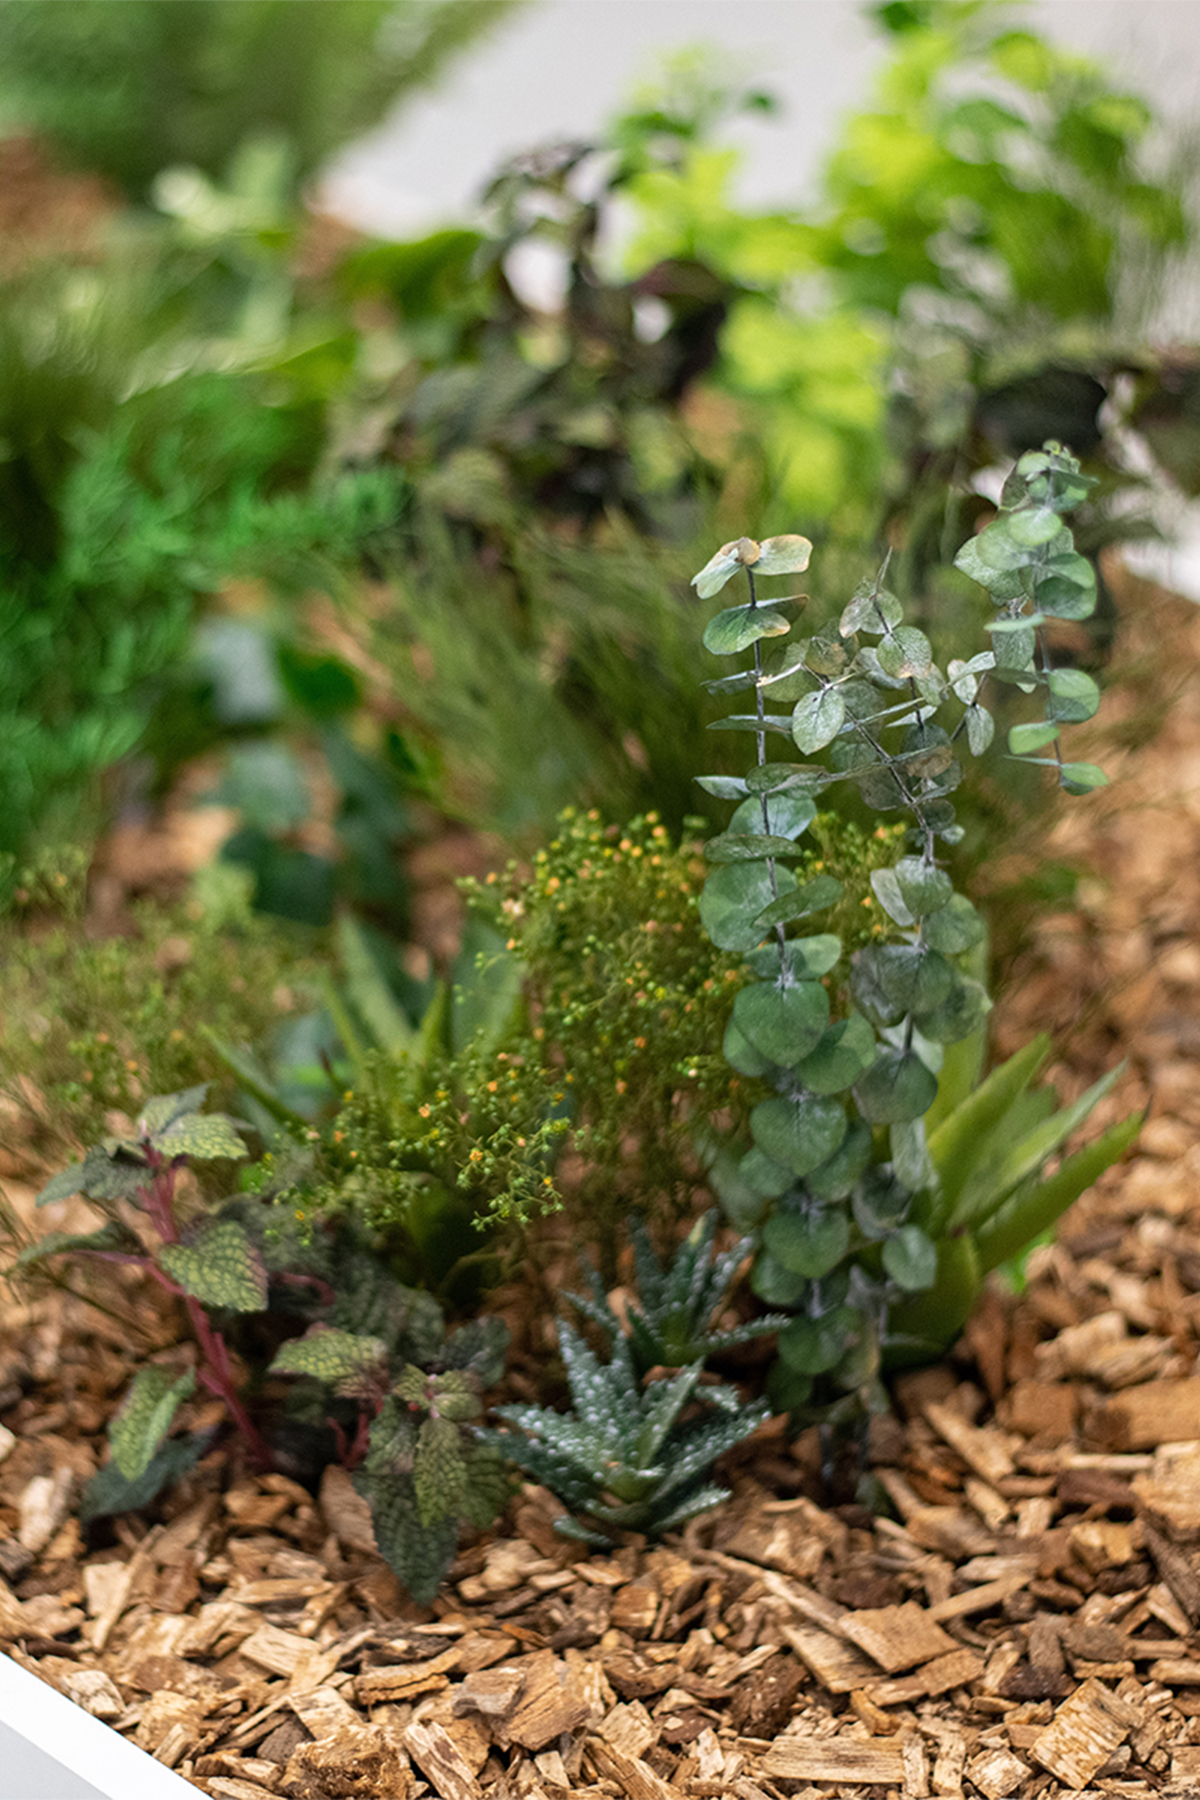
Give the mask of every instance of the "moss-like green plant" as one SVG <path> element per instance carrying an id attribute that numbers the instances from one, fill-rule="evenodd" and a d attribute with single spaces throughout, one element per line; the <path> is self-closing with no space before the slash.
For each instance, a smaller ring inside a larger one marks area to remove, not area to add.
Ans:
<path id="1" fill-rule="evenodd" d="M 728 1206 L 761 1234 L 753 1285 L 767 1303 L 795 1308 L 801 1317 L 784 1337 L 792 1378 L 776 1394 L 800 1405 L 818 1375 L 877 1399 L 880 1362 L 895 1332 L 891 1312 L 902 1296 L 934 1295 L 928 1314 L 910 1300 L 899 1337 L 930 1346 L 966 1316 L 946 1299 L 957 1277 L 962 1298 L 978 1290 L 982 1270 L 1045 1229 L 1098 1171 L 1096 1159 L 1072 1160 L 1050 1183 L 1039 1180 L 1045 1162 L 1111 1083 L 1101 1083 L 1075 1108 L 1050 1120 L 1043 1097 L 1010 1111 L 1024 1088 L 994 1076 L 989 1100 L 969 1099 L 939 1125 L 940 1165 L 924 1130 L 950 1047 L 980 1036 L 991 1001 L 966 962 L 983 937 L 983 922 L 943 868 L 937 849 L 962 838 L 949 797 L 960 779 L 959 746 L 981 754 L 993 736 L 984 680 L 1042 696 L 1044 717 L 1009 730 L 1009 753 L 1049 764 L 1068 793 L 1085 793 L 1106 779 L 1095 765 L 1063 758 L 1061 728 L 1095 713 L 1099 690 L 1087 674 L 1055 665 L 1045 632 L 1048 619 L 1085 619 L 1095 604 L 1095 572 L 1075 551 L 1063 517 L 1092 485 L 1056 443 L 1019 460 L 995 520 L 958 556 L 960 568 L 988 587 L 997 608 L 990 649 L 941 673 L 925 634 L 903 623 L 901 607 L 879 579 L 862 585 L 834 626 L 784 648 L 796 600 L 759 598 L 758 578 L 803 570 L 811 547 L 799 536 L 725 544 L 694 580 L 702 599 L 744 571 L 751 597 L 711 619 L 703 641 L 717 655 L 753 651 L 752 665 L 711 685 L 749 696 L 753 708 L 726 721 L 755 737 L 757 760 L 744 778 L 701 778 L 701 786 L 739 803 L 727 830 L 710 841 L 701 916 L 714 943 L 745 955 L 759 978 L 738 991 L 724 1037 L 725 1056 L 737 1071 L 774 1089 L 750 1113 L 751 1146 L 722 1181 Z M 892 937 L 847 954 L 839 936 L 810 927 L 841 895 L 834 876 L 806 876 L 800 840 L 815 816 L 817 794 L 848 780 L 871 809 L 908 816 L 904 855 L 870 877 Z M 1119 1154 L 1138 1127 L 1134 1118 L 1103 1139 L 1099 1167 Z M 769 737 L 783 736 L 807 761 L 772 761 L 766 752 Z M 980 1126 L 1012 1138 L 1002 1159 Z"/>
<path id="2" fill-rule="evenodd" d="M 250 913 L 244 880 L 232 869 L 210 868 L 189 898 L 173 905 L 138 904 L 133 910 L 131 935 L 95 938 L 83 922 L 87 857 L 69 849 L 45 856 L 20 874 L 16 892 L 22 915 L 37 914 L 37 929 L 30 931 L 25 917 L 0 922 L 0 1090 L 27 1113 L 29 1085 L 47 1097 L 47 1119 L 29 1115 L 36 1146 L 57 1157 L 68 1143 L 93 1140 L 106 1130 L 106 1115 L 116 1110 L 134 1119 L 149 1096 L 213 1083 L 228 1105 L 236 1102 L 229 1072 L 202 1027 L 235 1044 L 267 1042 L 314 1003 L 316 980 L 313 938 L 269 923 Z"/>
<path id="3" fill-rule="evenodd" d="M 472 890 L 474 903 L 499 930 L 522 966 L 534 1029 L 520 1048 L 524 1082 L 541 1075 L 568 1102 L 572 1144 L 580 1168 L 562 1199 L 600 1245 L 604 1277 L 612 1284 L 619 1230 L 624 1217 L 648 1212 L 665 1222 L 686 1215 L 705 1164 L 696 1142 L 699 1128 L 717 1112 L 743 1119 L 755 1091 L 715 1050 L 731 998 L 750 976 L 743 956 L 713 942 L 703 929 L 699 908 L 705 868 L 700 845 L 688 835 L 677 845 L 655 813 L 620 827 L 605 824 L 597 813 L 568 810 L 529 871 L 511 864 L 506 874 Z M 848 945 L 871 943 L 880 926 L 870 884 L 872 873 L 895 852 L 895 832 L 886 825 L 870 836 L 830 812 L 814 816 L 803 867 L 815 879 L 836 868 L 842 884 L 835 917 Z"/>

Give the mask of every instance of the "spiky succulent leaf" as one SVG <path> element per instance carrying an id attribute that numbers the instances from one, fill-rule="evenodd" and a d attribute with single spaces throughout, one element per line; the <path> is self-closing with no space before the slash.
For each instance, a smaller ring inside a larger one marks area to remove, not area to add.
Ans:
<path id="1" fill-rule="evenodd" d="M 138 1372 L 108 1429 L 113 1460 L 127 1482 L 135 1482 L 146 1472 L 157 1449 L 166 1436 L 178 1407 L 196 1388 L 195 1370 L 188 1369 L 182 1376 L 174 1377 L 172 1371 L 153 1365 Z"/>
<path id="2" fill-rule="evenodd" d="M 573 1510 L 585 1509 L 593 1493 L 593 1484 L 573 1462 L 557 1455 L 552 1446 L 532 1437 L 524 1437 L 515 1431 L 488 1430 L 480 1434 L 480 1442 L 493 1450 L 507 1463 L 528 1473 L 534 1480 L 548 1489 Z M 511 1407 L 497 1409 L 499 1416 L 511 1419 L 514 1424 L 524 1423 L 517 1415 L 524 1412 L 535 1412 L 540 1409 Z"/>
<path id="3" fill-rule="evenodd" d="M 503 1372 L 505 1355 L 511 1334 L 504 1321 L 493 1316 L 483 1316 L 460 1326 L 449 1335 L 439 1360 L 447 1369 L 471 1371 L 482 1389 L 494 1386 Z"/>
<path id="4" fill-rule="evenodd" d="M 308 1376 L 330 1387 L 341 1397 L 364 1397 L 374 1391 L 385 1392 L 387 1380 L 387 1354 L 385 1344 L 378 1338 L 357 1335 L 317 1324 L 303 1337 L 292 1340 L 282 1346 L 271 1365 L 271 1372 Z"/>
<path id="5" fill-rule="evenodd" d="M 265 1308 L 267 1299 L 267 1279 L 261 1256 L 240 1224 L 230 1218 L 205 1222 L 188 1242 L 162 1246 L 158 1259 L 163 1269 L 190 1295 L 208 1305 L 249 1313 Z"/>

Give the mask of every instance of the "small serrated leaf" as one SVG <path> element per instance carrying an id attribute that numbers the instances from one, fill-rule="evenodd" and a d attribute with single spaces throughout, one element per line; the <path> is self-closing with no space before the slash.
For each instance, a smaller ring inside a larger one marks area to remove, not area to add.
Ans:
<path id="1" fill-rule="evenodd" d="M 465 1489 L 467 1464 L 463 1454 L 461 1434 L 457 1424 L 443 1417 L 429 1417 L 421 1424 L 413 1470 L 413 1483 L 421 1524 L 427 1528 L 448 1517 L 457 1521 Z"/>
<path id="2" fill-rule="evenodd" d="M 228 1219 L 206 1222 L 190 1241 L 163 1246 L 159 1253 L 159 1264 L 187 1293 L 207 1304 L 242 1312 L 262 1311 L 267 1301 L 267 1282 L 262 1257 L 240 1224 Z"/>
<path id="3" fill-rule="evenodd" d="M 136 1234 L 120 1221 L 112 1220 L 96 1230 L 88 1233 L 55 1232 L 47 1235 L 36 1243 L 25 1247 L 17 1256 L 14 1267 L 19 1270 L 27 1270 L 55 1255 L 66 1253 L 82 1254 L 102 1252 L 122 1252 L 134 1255 L 142 1253 L 143 1247 Z"/>
<path id="4" fill-rule="evenodd" d="M 196 1388 L 195 1371 L 190 1369 L 175 1379 L 172 1372 L 158 1366 L 149 1366 L 137 1374 L 108 1429 L 113 1459 L 126 1481 L 135 1482 L 144 1474 L 170 1426 L 177 1408 Z"/>
<path id="5" fill-rule="evenodd" d="M 317 1324 L 303 1337 L 289 1341 L 281 1347 L 270 1367 L 270 1373 L 306 1375 L 333 1387 L 341 1396 L 353 1396 L 363 1393 L 370 1387 L 386 1388 L 387 1368 L 387 1348 L 380 1338 L 359 1335 Z"/>
<path id="6" fill-rule="evenodd" d="M 87 1167 L 86 1163 L 77 1163 L 53 1176 L 37 1194 L 35 1205 L 39 1207 L 72 1197 L 84 1192 Z"/>
<path id="7" fill-rule="evenodd" d="M 169 1158 L 184 1156 L 200 1161 L 245 1159 L 248 1153 L 232 1119 L 222 1114 L 190 1114 L 177 1119 L 153 1138 L 155 1148 Z"/>
<path id="8" fill-rule="evenodd" d="M 153 1139 L 179 1120 L 200 1110 L 208 1092 L 208 1083 L 203 1083 L 175 1094 L 153 1097 L 146 1102 L 139 1116 L 136 1129 L 139 1139 Z"/>

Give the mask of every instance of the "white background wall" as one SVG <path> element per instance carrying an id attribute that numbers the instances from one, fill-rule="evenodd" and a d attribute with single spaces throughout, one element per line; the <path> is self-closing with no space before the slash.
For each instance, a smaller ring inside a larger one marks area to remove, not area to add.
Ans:
<path id="1" fill-rule="evenodd" d="M 803 203 L 842 115 L 867 103 L 872 72 L 884 56 L 883 41 L 864 18 L 858 0 L 538 0 L 501 23 L 490 39 L 466 54 L 439 92 L 423 98 L 343 156 L 324 183 L 323 204 L 366 228 L 405 236 L 465 216 L 485 179 L 505 155 L 546 141 L 591 135 L 628 98 L 635 82 L 653 72 L 664 52 L 698 42 L 713 43 L 782 100 L 782 117 L 742 122 L 736 134 L 747 156 L 740 196 L 752 204 Z M 1120 81 L 1145 94 L 1181 128 L 1200 116 L 1200 0 L 1037 0 L 1012 9 L 1014 25 L 1027 21 L 1065 46 L 1107 59 Z"/>

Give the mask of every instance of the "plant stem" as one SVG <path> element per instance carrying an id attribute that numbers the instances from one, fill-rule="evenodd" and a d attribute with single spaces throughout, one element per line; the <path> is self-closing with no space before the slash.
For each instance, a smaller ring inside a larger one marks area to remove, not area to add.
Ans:
<path id="1" fill-rule="evenodd" d="M 199 1374 L 203 1384 L 223 1402 L 230 1417 L 246 1444 L 252 1462 L 258 1469 L 270 1469 L 273 1460 L 269 1448 L 249 1416 L 238 1393 L 227 1346 L 221 1333 L 213 1327 L 201 1302 L 183 1290 L 163 1271 L 151 1262 L 150 1273 L 182 1299 L 205 1365 Z M 151 1149 L 147 1152 L 149 1165 L 154 1171 L 151 1186 L 142 1189 L 148 1214 L 163 1244 L 175 1244 L 181 1240 L 174 1209 L 175 1187 L 175 1167 L 165 1161 L 157 1151 Z"/>

